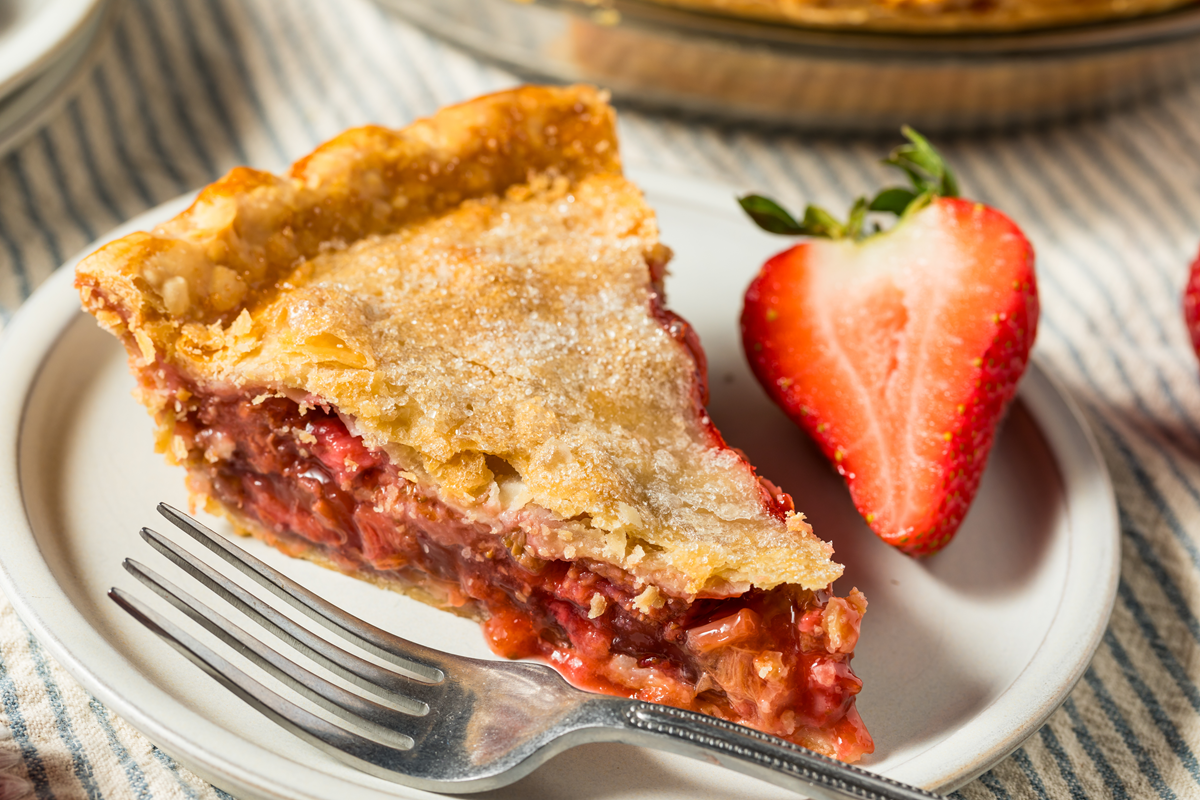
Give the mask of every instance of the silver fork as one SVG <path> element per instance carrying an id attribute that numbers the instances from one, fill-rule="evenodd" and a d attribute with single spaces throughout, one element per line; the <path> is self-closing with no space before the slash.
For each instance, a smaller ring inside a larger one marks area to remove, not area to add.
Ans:
<path id="1" fill-rule="evenodd" d="M 717 764 L 821 800 L 937 800 L 937 795 L 823 756 L 778 738 L 708 716 L 660 705 L 589 693 L 570 686 L 556 671 L 540 664 L 481 660 L 452 655 L 404 640 L 338 609 L 176 509 L 161 503 L 158 509 L 170 522 L 308 617 L 395 667 L 388 670 L 317 637 L 158 533 L 143 527 L 143 538 L 187 573 L 297 650 L 364 691 L 353 693 L 311 672 L 250 635 L 145 566 L 126 558 L 123 566 L 139 580 L 219 638 L 320 707 L 353 723 L 358 732 L 340 727 L 272 691 L 125 591 L 115 587 L 108 593 L 114 601 L 247 703 L 309 743 L 373 775 L 420 789 L 451 793 L 477 792 L 501 787 L 521 778 L 559 752 L 587 742 L 613 741 L 654 748 Z"/>

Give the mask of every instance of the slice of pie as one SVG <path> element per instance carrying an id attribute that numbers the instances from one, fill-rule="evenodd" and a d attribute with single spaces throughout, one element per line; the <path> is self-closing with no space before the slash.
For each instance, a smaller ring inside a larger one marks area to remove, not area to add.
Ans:
<path id="1" fill-rule="evenodd" d="M 848 667 L 866 604 L 860 592 L 833 598 L 827 589 L 842 569 L 784 495 L 725 443 L 705 413 L 705 361 L 693 331 L 663 305 L 662 281 L 669 256 L 641 193 L 621 175 L 613 111 L 594 89 L 526 87 L 451 107 L 398 132 L 369 126 L 344 133 L 297 163 L 284 178 L 240 167 L 202 192 L 192 207 L 166 224 L 107 245 L 78 265 L 77 282 L 85 308 L 124 342 L 163 452 L 187 468 L 192 495 L 208 510 L 225 514 L 238 530 L 308 558 L 480 620 L 497 654 L 547 659 L 579 686 L 693 709 L 749 725 L 845 760 L 854 760 L 874 747 L 853 705 L 861 684 Z"/>

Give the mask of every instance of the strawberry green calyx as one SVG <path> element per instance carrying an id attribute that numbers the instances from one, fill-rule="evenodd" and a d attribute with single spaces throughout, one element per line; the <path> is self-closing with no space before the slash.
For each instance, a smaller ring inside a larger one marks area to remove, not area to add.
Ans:
<path id="1" fill-rule="evenodd" d="M 913 187 L 892 187 L 881 190 L 873 199 L 858 198 L 852 206 L 847 222 L 843 223 L 823 208 L 810 204 L 806 207 L 803 219 L 799 221 L 774 200 L 758 194 L 750 194 L 739 198 L 738 203 L 757 225 L 770 233 L 858 241 L 881 231 L 877 224 L 867 230 L 867 217 L 870 212 L 890 213 L 902 218 L 926 206 L 936 197 L 958 197 L 958 187 L 955 177 L 941 156 L 926 139 L 909 126 L 904 126 L 901 131 L 910 143 L 896 147 L 883 162 L 903 170 L 909 177 Z"/>
<path id="2" fill-rule="evenodd" d="M 914 199 L 922 195 L 933 197 L 958 197 L 959 193 L 955 177 L 941 156 L 926 139 L 909 126 L 902 126 L 902 133 L 911 143 L 897 147 L 883 163 L 894 166 L 906 172 L 918 193 L 913 195 Z M 880 193 L 872 203 L 872 207 L 888 192 L 908 192 L 908 189 L 888 189 Z"/>
<path id="3" fill-rule="evenodd" d="M 758 226 L 771 233 L 786 235 L 802 235 L 832 239 L 859 238 L 868 210 L 866 198 L 859 198 L 852 208 L 849 221 L 843 224 L 822 208 L 811 204 L 807 206 L 802 221 L 798 221 L 787 211 L 772 199 L 756 194 L 750 194 L 738 199 L 740 204 Z"/>

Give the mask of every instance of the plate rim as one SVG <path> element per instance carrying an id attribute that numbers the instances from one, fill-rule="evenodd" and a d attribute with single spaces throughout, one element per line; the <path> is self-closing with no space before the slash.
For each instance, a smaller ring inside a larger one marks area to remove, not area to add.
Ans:
<path id="1" fill-rule="evenodd" d="M 86 19 L 85 28 L 69 44 L 55 62 L 10 93 L 0 98 L 0 157 L 20 146 L 43 126 L 73 95 L 79 83 L 86 78 L 95 64 L 120 16 L 126 0 L 98 0 L 97 13 Z"/>
<path id="2" fill-rule="evenodd" d="M 208 781 L 250 798 L 328 800 L 347 788 L 342 779 L 261 748 L 216 725 L 149 682 L 131 688 L 110 680 L 114 670 L 131 669 L 124 657 L 93 628 L 63 592 L 40 553 L 26 511 L 20 479 L 19 447 L 27 396 L 61 336 L 82 315 L 72 285 L 75 263 L 101 244 L 166 219 L 184 209 L 196 194 L 191 192 L 146 211 L 96 241 L 68 261 L 20 307 L 0 336 L 0 370 L 13 377 L 0 394 L 0 459 L 0 515 L 12 524 L 5 551 L 0 556 L 0 587 L 20 617 L 51 654 L 85 688 L 159 746 Z M 887 772 L 890 777 L 947 791 L 969 781 L 1012 752 L 1060 706 L 1086 670 L 1106 630 L 1115 599 L 1120 562 L 1120 538 L 1115 493 L 1098 443 L 1079 407 L 1035 357 L 1019 391 L 1056 462 L 1069 501 L 1068 483 L 1085 472 L 1091 497 L 1068 503 L 1072 533 L 1068 538 L 1067 578 L 1052 623 L 1027 665 L 995 699 L 962 726 Z M 728 203 L 734 189 L 712 181 L 631 168 L 632 178 L 648 193 L 666 195 L 685 205 L 713 211 Z M 956 739 L 970 739 L 976 757 L 932 776 L 926 762 L 933 761 Z M 1063 603 L 1078 586 L 1078 597 L 1089 597 L 1086 631 L 1074 626 L 1061 632 Z M 392 792 L 355 784 L 356 796 L 376 800 L 399 797 L 432 798 L 441 796 L 397 784 Z M 1088 527 L 1090 548 L 1075 548 L 1079 525 L 1074 512 L 1080 505 L 1103 525 Z M 1067 681 L 1047 681 L 1030 668 L 1052 656 L 1055 677 L 1066 673 Z M 1014 714 L 1023 719 L 1000 737 L 992 735 L 996 717 L 1009 720 Z M 237 739 L 240 758 L 233 758 L 228 746 Z M 1110 534 L 1097 543 L 1094 537 L 1102 527 Z M 1046 414 L 1064 424 L 1046 425 Z M 1036 699 L 1034 712 L 1020 709 Z M 1017 688 L 1034 690 L 1019 698 Z M 225 750 L 211 743 L 225 741 Z"/>
<path id="3" fill-rule="evenodd" d="M 9 35 L 10 40 L 0 61 L 0 97 L 4 96 L 36 76 L 62 54 L 84 30 L 93 17 L 103 10 L 104 0 L 57 0 L 48 4 L 41 4 L 28 19 Z"/>

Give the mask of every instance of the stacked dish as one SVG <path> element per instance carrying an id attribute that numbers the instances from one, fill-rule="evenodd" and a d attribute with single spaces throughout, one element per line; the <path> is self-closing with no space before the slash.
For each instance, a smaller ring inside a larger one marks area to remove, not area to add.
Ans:
<path id="1" fill-rule="evenodd" d="M 610 88 L 619 100 L 725 118 L 762 121 L 809 129 L 893 132 L 905 122 L 927 132 L 991 129 L 1068 117 L 1112 108 L 1176 85 L 1200 71 L 1200 7 L 1192 3 L 1164 12 L 1143 3 L 1150 13 L 1062 27 L 1013 28 L 1002 24 L 987 32 L 967 25 L 952 30 L 908 25 L 797 25 L 762 11 L 777 6 L 786 10 L 814 4 L 719 0 L 623 0 L 507 2 L 503 0 L 381 0 L 402 16 L 447 40 L 523 74 L 541 79 L 591 82 Z M 735 7 L 757 9 L 757 17 L 710 13 Z"/>
<path id="2" fill-rule="evenodd" d="M 60 106 L 70 94 L 74 84 L 88 72 L 115 16 L 119 0 L 18 0 L 0 5 L 0 154 L 8 152 L 37 130 Z"/>

